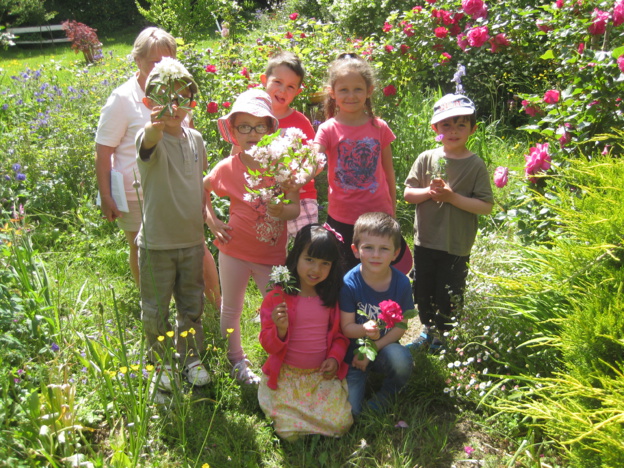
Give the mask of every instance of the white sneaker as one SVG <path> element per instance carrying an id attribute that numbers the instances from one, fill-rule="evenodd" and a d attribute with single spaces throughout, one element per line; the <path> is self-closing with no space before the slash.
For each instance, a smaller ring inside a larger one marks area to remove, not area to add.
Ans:
<path id="1" fill-rule="evenodd" d="M 248 384 L 260 384 L 260 378 L 248 367 L 252 364 L 248 359 L 244 358 L 232 367 L 231 376 L 235 378 L 240 382 Z"/>
<path id="2" fill-rule="evenodd" d="M 169 365 L 158 366 L 154 373 L 153 378 L 153 382 L 158 384 L 158 390 L 164 391 L 171 392 L 173 387 L 172 386 L 173 377 L 172 372 L 172 367 Z"/>
<path id="3" fill-rule="evenodd" d="M 183 372 L 187 379 L 192 385 L 197 386 L 203 386 L 209 383 L 211 379 L 209 374 L 204 366 L 199 360 L 194 363 L 186 366 Z"/>

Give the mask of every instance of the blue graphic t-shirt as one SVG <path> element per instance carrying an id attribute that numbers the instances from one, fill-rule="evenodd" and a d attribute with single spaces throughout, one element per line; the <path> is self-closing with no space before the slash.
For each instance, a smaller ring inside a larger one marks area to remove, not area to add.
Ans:
<path id="1" fill-rule="evenodd" d="M 344 283 L 341 289 L 339 302 L 341 311 L 355 314 L 355 323 L 362 324 L 370 320 L 376 320 L 380 312 L 379 303 L 388 300 L 394 300 L 404 312 L 415 308 L 413 300 L 411 284 L 407 276 L 392 267 L 392 279 L 389 287 L 386 291 L 380 292 L 373 289 L 364 281 L 358 264 L 348 272 L 344 278 Z M 357 347 L 357 339 L 352 339 L 345 358 L 346 363 L 351 363 L 354 352 Z M 367 316 L 359 315 L 358 311 L 364 312 Z M 383 336 L 387 330 L 381 330 Z"/>

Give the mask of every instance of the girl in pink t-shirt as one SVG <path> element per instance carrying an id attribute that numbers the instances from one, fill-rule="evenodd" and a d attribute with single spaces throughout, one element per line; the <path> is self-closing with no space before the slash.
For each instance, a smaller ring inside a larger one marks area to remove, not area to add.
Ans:
<path id="1" fill-rule="evenodd" d="M 278 127 L 278 122 L 271 112 L 271 99 L 264 91 L 252 89 L 241 94 L 236 100 L 230 113 L 217 121 L 221 135 L 227 142 L 239 146 L 242 151 L 219 162 L 204 179 L 204 187 L 206 191 L 207 223 L 215 238 L 215 244 L 219 250 L 219 274 L 222 292 L 222 304 L 220 318 L 221 335 L 228 338 L 228 358 L 233 365 L 232 374 L 239 381 L 251 384 L 260 382 L 258 376 L 249 368 L 250 363 L 242 349 L 240 320 L 243 308 L 244 295 L 251 276 L 262 293 L 266 291 L 272 266 L 285 264 L 287 236 L 286 220 L 293 219 L 299 215 L 299 199 L 298 190 L 284 192 L 284 198 L 292 203 L 268 203 L 258 199 L 250 201 L 246 190 L 248 169 L 261 170 L 260 165 L 248 153 L 251 147 L 256 145 L 266 133 L 274 133 Z M 220 197 L 230 197 L 229 222 L 222 221 L 216 216 L 211 203 L 211 191 Z M 258 188 L 271 187 L 274 183 L 272 178 L 265 177 Z"/>
<path id="2" fill-rule="evenodd" d="M 338 304 L 339 291 L 342 284 L 342 271 L 340 265 L 340 245 L 335 232 L 330 228 L 316 224 L 308 224 L 299 231 L 286 261 L 291 280 L 277 286 L 265 296 L 261 309 L 261 323 L 260 342 L 269 355 L 263 369 L 263 374 L 258 391 L 259 403 L 268 418 L 272 419 L 277 434 L 284 439 L 293 440 L 304 434 L 320 434 L 328 436 L 340 436 L 348 430 L 353 422 L 345 377 L 348 366 L 343 360 L 350 341 L 340 331 L 340 312 Z"/>
<path id="3" fill-rule="evenodd" d="M 384 212 L 394 217 L 396 205 L 396 191 L 395 176 L 392 159 L 391 143 L 396 137 L 384 121 L 374 116 L 371 99 L 374 88 L 374 73 L 368 62 L 353 54 L 342 54 L 332 62 L 329 69 L 328 92 L 325 103 L 326 120 L 318 129 L 315 142 L 319 150 L 327 155 L 328 172 L 328 224 L 344 237 L 343 250 L 348 270 L 358 263 L 351 250 L 353 227 L 359 215 L 369 212 Z"/>

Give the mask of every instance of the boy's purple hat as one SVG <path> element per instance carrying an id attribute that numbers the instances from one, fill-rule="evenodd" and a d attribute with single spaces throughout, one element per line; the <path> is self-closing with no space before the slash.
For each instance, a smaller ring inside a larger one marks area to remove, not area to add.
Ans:
<path id="1" fill-rule="evenodd" d="M 450 117 L 465 116 L 474 114 L 476 110 L 473 102 L 465 96 L 456 94 L 447 94 L 436 102 L 434 105 L 434 113 L 430 124 L 435 124 Z"/>
<path id="2" fill-rule="evenodd" d="M 235 145 L 239 145 L 234 136 L 234 130 L 231 124 L 231 117 L 236 113 L 247 113 L 259 117 L 269 117 L 271 122 L 269 133 L 275 133 L 279 126 L 279 120 L 272 114 L 271 97 L 264 91 L 256 89 L 250 89 L 240 94 L 236 99 L 230 112 L 217 120 L 219 130 L 224 140 Z"/>

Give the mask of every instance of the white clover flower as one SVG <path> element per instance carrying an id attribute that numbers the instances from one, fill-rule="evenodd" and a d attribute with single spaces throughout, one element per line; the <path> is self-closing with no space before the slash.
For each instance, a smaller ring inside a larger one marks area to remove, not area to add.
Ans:
<path id="1" fill-rule="evenodd" d="M 451 369 L 454 367 L 454 363 L 448 363 L 447 366 L 450 370 Z"/>
<path id="2" fill-rule="evenodd" d="M 461 362 L 459 361 L 455 361 L 454 364 L 455 367 L 459 368 L 461 366 Z"/>

